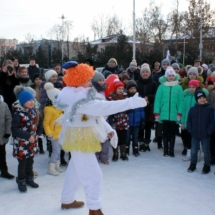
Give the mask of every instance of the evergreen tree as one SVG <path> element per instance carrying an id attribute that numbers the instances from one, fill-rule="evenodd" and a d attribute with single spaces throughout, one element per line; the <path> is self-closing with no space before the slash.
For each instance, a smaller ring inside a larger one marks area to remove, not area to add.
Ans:
<path id="1" fill-rule="evenodd" d="M 45 52 L 42 47 L 43 46 L 39 46 L 39 48 L 37 50 L 35 55 L 36 61 L 39 65 L 39 67 L 44 68 L 48 68 L 48 60 Z"/>

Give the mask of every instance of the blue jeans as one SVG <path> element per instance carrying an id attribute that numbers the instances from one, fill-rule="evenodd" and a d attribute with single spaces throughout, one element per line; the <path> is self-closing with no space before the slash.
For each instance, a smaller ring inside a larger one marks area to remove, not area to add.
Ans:
<path id="1" fill-rule="evenodd" d="M 126 144 L 129 148 L 130 146 L 130 142 L 132 136 L 132 139 L 133 147 L 138 147 L 138 140 L 139 126 L 130 126 L 127 133 L 127 139 Z"/>
<path id="2" fill-rule="evenodd" d="M 202 150 L 204 154 L 204 159 L 205 165 L 210 166 L 211 159 L 210 150 L 210 138 L 206 139 L 196 139 L 192 138 L 191 145 L 191 163 L 197 164 L 197 157 L 198 151 L 200 147 L 200 143 L 201 141 L 202 149 Z"/>

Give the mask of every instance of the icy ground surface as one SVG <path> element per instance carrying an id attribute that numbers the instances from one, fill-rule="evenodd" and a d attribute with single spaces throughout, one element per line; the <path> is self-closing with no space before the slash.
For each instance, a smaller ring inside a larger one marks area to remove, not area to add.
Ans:
<path id="1" fill-rule="evenodd" d="M 102 201 L 103 205 L 102 209 L 105 215 L 215 215 L 215 166 L 212 166 L 212 171 L 206 175 L 201 174 L 203 163 L 203 154 L 201 161 L 197 164 L 197 169 L 193 174 L 186 171 L 190 162 L 184 162 L 181 155 L 182 147 L 181 140 L 177 136 L 175 151 L 176 158 L 163 157 L 162 150 L 158 150 L 155 143 L 150 143 L 151 152 L 141 152 L 141 155 L 137 158 L 132 155 L 129 156 L 129 161 L 119 161 L 115 163 L 111 162 L 112 150 L 110 150 L 110 165 L 100 164 L 103 174 Z M 80 209 L 61 210 L 60 205 L 60 197 L 65 175 L 66 167 L 63 167 L 64 172 L 57 176 L 52 176 L 47 174 L 48 156 L 47 151 L 45 155 L 37 155 L 35 158 L 34 170 L 38 172 L 39 176 L 34 180 L 41 186 L 37 189 L 28 188 L 28 193 L 19 193 L 15 180 L 7 180 L 0 177 L 0 215 L 21 215 L 25 214 L 34 215 L 88 215 L 88 210 L 86 206 Z M 17 169 L 17 160 L 12 157 L 12 145 L 7 144 L 7 161 L 9 168 L 9 172 L 16 175 Z M 85 200 L 83 189 L 77 192 L 77 200 Z"/>

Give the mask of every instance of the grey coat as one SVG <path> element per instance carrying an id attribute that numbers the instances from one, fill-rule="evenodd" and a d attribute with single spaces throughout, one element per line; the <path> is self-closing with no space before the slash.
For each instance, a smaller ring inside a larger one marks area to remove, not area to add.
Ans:
<path id="1" fill-rule="evenodd" d="M 4 135 L 7 134 L 7 137 L 10 133 L 11 135 L 11 126 L 12 118 L 11 113 L 9 109 L 7 104 L 0 99 L 0 145 L 2 145 L 8 142 L 8 138 L 4 138 Z"/>

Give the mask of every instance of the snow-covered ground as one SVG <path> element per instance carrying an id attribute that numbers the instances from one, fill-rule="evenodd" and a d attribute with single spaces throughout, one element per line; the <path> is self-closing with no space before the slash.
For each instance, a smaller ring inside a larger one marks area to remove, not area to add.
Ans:
<path id="1" fill-rule="evenodd" d="M 155 143 L 150 143 L 151 152 L 141 152 L 141 156 L 136 158 L 132 155 L 129 156 L 129 161 L 119 161 L 115 163 L 111 161 L 112 151 L 110 149 L 110 165 L 100 164 L 103 174 L 103 186 L 102 193 L 103 211 L 105 215 L 215 215 L 215 166 L 212 166 L 212 171 L 206 175 L 201 174 L 203 163 L 203 154 L 201 161 L 197 166 L 197 170 L 193 173 L 187 173 L 189 162 L 183 162 L 181 153 L 182 149 L 181 139 L 177 137 L 175 152 L 176 158 L 163 157 L 162 150 L 158 150 Z M 86 206 L 80 209 L 61 210 L 60 196 L 63 185 L 66 167 L 63 167 L 64 172 L 55 177 L 47 174 L 48 154 L 43 155 L 36 155 L 35 160 L 34 168 L 40 175 L 34 180 L 41 186 L 37 189 L 29 188 L 27 193 L 19 193 L 15 180 L 7 180 L 0 177 L 0 215 L 19 215 L 23 214 L 36 215 L 57 215 L 59 214 L 88 215 L 88 210 Z M 12 145 L 7 144 L 7 160 L 9 172 L 16 175 L 17 169 L 17 160 L 12 157 Z M 79 190 L 77 194 L 77 200 L 85 200 L 85 196 L 83 190 Z"/>

